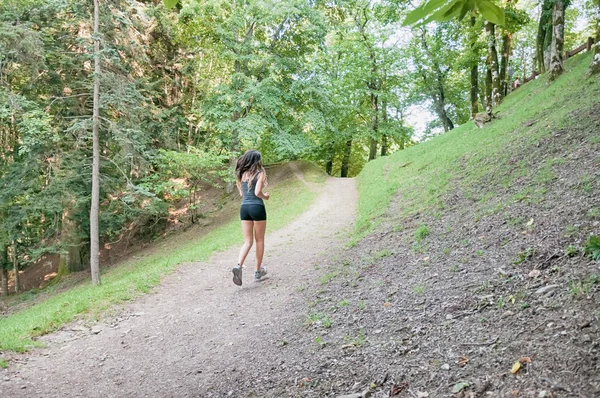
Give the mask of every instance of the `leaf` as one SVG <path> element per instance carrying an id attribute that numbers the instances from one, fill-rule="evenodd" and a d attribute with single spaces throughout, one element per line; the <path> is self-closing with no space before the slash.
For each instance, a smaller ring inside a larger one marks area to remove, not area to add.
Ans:
<path id="1" fill-rule="evenodd" d="M 409 13 L 403 22 L 403 26 L 411 25 L 420 20 L 428 16 L 432 12 L 442 7 L 446 2 L 446 0 L 431 0 L 426 3 L 418 7 L 414 10 Z"/>
<path id="2" fill-rule="evenodd" d="M 528 275 L 530 278 L 534 278 L 540 276 L 541 272 L 542 271 L 536 270 L 535 269 L 531 271 Z"/>
<path id="3" fill-rule="evenodd" d="M 463 20 L 465 16 L 467 13 L 475 8 L 474 1 L 475 0 L 468 0 L 464 2 L 461 9 L 459 17 L 459 20 Z"/>
<path id="4" fill-rule="evenodd" d="M 466 388 L 470 386 L 470 384 L 465 382 L 460 382 L 456 384 L 455 384 L 453 388 L 452 389 L 452 393 L 457 393 Z"/>
<path id="5" fill-rule="evenodd" d="M 169 9 L 170 9 L 174 8 L 177 4 L 179 0 L 163 0 L 166 8 Z"/>
<path id="6" fill-rule="evenodd" d="M 521 368 L 521 364 L 520 361 L 516 361 L 512 367 L 511 372 L 512 374 L 516 374 L 520 369 Z"/>
<path id="7" fill-rule="evenodd" d="M 504 26 L 505 24 L 505 18 L 504 11 L 499 7 L 494 4 L 488 0 L 476 0 L 477 8 L 485 19 L 497 25 Z"/>
<path id="8" fill-rule="evenodd" d="M 458 366 L 461 367 L 465 366 L 469 361 L 468 357 L 464 356 L 460 356 L 457 362 Z"/>
<path id="9" fill-rule="evenodd" d="M 528 363 L 532 363 L 532 361 L 530 357 L 521 357 L 519 360 L 519 362 L 523 364 Z"/>
<path id="10" fill-rule="evenodd" d="M 455 0 L 449 4 L 449 7 L 445 7 L 444 10 L 439 11 L 433 15 L 433 19 L 440 22 L 444 22 L 449 20 L 456 16 L 460 13 L 463 6 L 463 0 Z"/>
<path id="11" fill-rule="evenodd" d="M 460 10 L 460 4 L 465 0 L 453 0 L 442 8 L 431 15 L 419 24 L 426 24 L 432 21 L 444 22 L 449 20 L 453 18 L 454 16 L 459 14 Z"/>

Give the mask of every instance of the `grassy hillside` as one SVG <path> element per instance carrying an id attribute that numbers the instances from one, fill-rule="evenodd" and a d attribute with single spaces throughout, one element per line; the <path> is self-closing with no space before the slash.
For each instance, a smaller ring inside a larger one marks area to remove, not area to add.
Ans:
<path id="1" fill-rule="evenodd" d="M 130 300 L 148 291 L 158 284 L 163 276 L 173 271 L 179 264 L 207 260 L 211 254 L 241 243 L 242 239 L 238 217 L 234 218 L 205 235 L 187 240 L 182 240 L 175 236 L 163 240 L 157 241 L 154 248 L 149 248 L 150 253 L 143 258 L 135 257 L 116 267 L 103 271 L 101 287 L 92 287 L 89 281 L 60 293 L 54 294 L 47 299 L 9 316 L 0 318 L 0 351 L 6 350 L 21 352 L 36 345 L 35 337 L 57 329 L 80 316 L 97 317 L 115 304 Z M 270 221 L 267 229 L 272 231 L 283 227 L 308 208 L 316 196 L 306 185 L 295 177 L 286 164 L 268 170 L 271 176 L 268 190 L 273 198 L 267 203 Z M 300 162 L 298 166 L 307 182 L 322 183 L 325 179 L 324 173 L 315 166 L 307 162 Z M 60 289 L 60 285 L 50 289 Z"/>
<path id="2" fill-rule="evenodd" d="M 584 133 L 582 137 L 590 147 L 597 147 L 600 142 L 600 130 L 594 120 L 589 120 L 590 113 L 600 112 L 600 82 L 599 78 L 585 79 L 584 75 L 590 60 L 588 55 L 570 59 L 566 64 L 567 74 L 551 85 L 545 76 L 528 83 L 509 95 L 498 109 L 498 119 L 480 129 L 470 122 L 434 139 L 387 157 L 368 163 L 358 177 L 360 199 L 357 226 L 359 233 L 363 236 L 384 220 L 383 215 L 396 195 L 401 204 L 398 216 L 403 217 L 425 211 L 435 213 L 443 212 L 447 205 L 444 196 L 454 189 L 461 189 L 463 194 L 479 203 L 489 201 L 497 190 L 511 191 L 517 181 L 520 188 L 525 178 L 529 183 L 521 195 L 531 199 L 540 199 L 544 192 L 544 186 L 553 182 L 556 177 L 553 167 L 568 162 L 562 155 L 561 151 L 568 152 L 574 143 L 565 143 L 565 147 L 534 164 L 528 159 L 529 150 L 567 127 L 581 129 Z M 599 179 L 590 178 L 590 188 L 598 189 Z M 587 178 L 575 175 L 571 178 Z M 520 192 L 511 192 L 518 196 Z"/>
<path id="3" fill-rule="evenodd" d="M 358 177 L 359 211 L 354 245 L 339 259 L 324 267 L 320 286 L 307 293 L 307 328 L 289 350 L 308 361 L 334 370 L 336 375 L 324 378 L 319 372 L 303 372 L 315 395 L 333 395 L 368 390 L 375 396 L 408 396 L 406 388 L 415 396 L 444 397 L 492 396 L 497 397 L 600 397 L 600 263 L 592 258 L 594 252 L 600 257 L 600 247 L 589 239 L 600 234 L 600 78 L 584 79 L 590 60 L 589 55 L 572 58 L 566 63 L 567 73 L 551 85 L 543 76 L 509 95 L 498 110 L 498 118 L 480 130 L 470 123 L 422 144 L 368 163 Z"/>

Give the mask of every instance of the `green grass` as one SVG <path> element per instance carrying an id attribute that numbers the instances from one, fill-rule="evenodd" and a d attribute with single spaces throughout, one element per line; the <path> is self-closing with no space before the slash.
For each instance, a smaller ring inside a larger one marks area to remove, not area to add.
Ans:
<path id="1" fill-rule="evenodd" d="M 355 240 L 367 235 L 380 225 L 392 199 L 398 195 L 401 207 L 395 212 L 398 216 L 388 216 L 386 221 L 393 225 L 401 225 L 403 218 L 423 212 L 432 214 L 444 208 L 444 196 L 457 186 L 466 195 L 487 200 L 492 196 L 488 193 L 500 188 L 511 189 L 515 182 L 524 180 L 528 183 L 547 184 L 556 178 L 550 162 L 543 164 L 541 168 L 529 164 L 529 150 L 560 127 L 572 123 L 571 112 L 578 109 L 589 110 L 600 89 L 600 78 L 584 79 L 590 60 L 589 54 L 572 58 L 565 64 L 567 73 L 550 85 L 545 75 L 524 85 L 506 98 L 503 104 L 495 110 L 499 117 L 481 129 L 469 122 L 451 131 L 420 144 L 367 163 L 357 178 L 359 195 L 358 211 L 355 234 Z M 540 201 L 546 190 L 534 191 L 520 187 L 517 192 L 509 192 L 517 200 Z M 592 180 L 584 179 L 580 183 L 580 188 L 585 192 L 595 189 Z M 529 120 L 536 120 L 534 124 L 528 127 L 522 124 Z M 489 181 L 499 181 L 491 187 Z"/>
<path id="2" fill-rule="evenodd" d="M 327 314 L 318 312 L 314 313 L 312 313 L 307 316 L 305 323 L 308 326 L 315 325 L 315 324 L 327 329 L 331 327 L 332 325 L 331 317 Z"/>
<path id="3" fill-rule="evenodd" d="M 102 274 L 102 285 L 95 287 L 87 282 L 62 293 L 57 294 L 40 303 L 4 318 L 0 318 L 0 350 L 7 351 L 23 352 L 40 344 L 34 338 L 58 329 L 80 316 L 98 318 L 115 304 L 131 300 L 157 286 L 163 276 L 173 271 L 182 263 L 207 260 L 211 254 L 241 243 L 242 239 L 239 222 L 236 218 L 200 238 L 178 244 L 170 242 L 169 249 L 158 252 L 141 259 L 131 260 L 118 267 L 110 269 Z M 310 191 L 302 182 L 292 178 L 269 188 L 271 199 L 267 204 L 269 218 L 268 231 L 276 230 L 288 224 L 307 209 L 316 197 L 316 193 Z M 316 176 L 318 172 L 315 166 L 304 165 L 303 170 L 309 170 L 311 175 Z"/>

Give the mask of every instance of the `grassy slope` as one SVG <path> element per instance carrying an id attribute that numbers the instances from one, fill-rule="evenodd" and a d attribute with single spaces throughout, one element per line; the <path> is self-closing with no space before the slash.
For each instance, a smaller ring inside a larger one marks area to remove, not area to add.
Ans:
<path id="1" fill-rule="evenodd" d="M 104 273 L 101 287 L 93 287 L 89 282 L 54 296 L 43 302 L 5 318 L 0 318 L 0 350 L 6 350 L 22 352 L 36 345 L 35 337 L 56 330 L 81 315 L 86 314 L 96 317 L 115 304 L 130 300 L 148 291 L 159 283 L 162 277 L 171 272 L 183 263 L 207 260 L 211 254 L 243 242 L 237 217 L 199 239 L 186 241 L 179 244 L 173 239 L 169 242 L 170 250 L 153 254 L 141 259 L 133 259 Z M 278 229 L 289 223 L 308 208 L 317 195 L 292 176 L 268 188 L 273 198 L 268 204 L 270 231 Z M 307 181 L 321 183 L 326 179 L 322 171 L 308 163 L 301 163 L 300 166 Z"/>
<path id="2" fill-rule="evenodd" d="M 573 111 L 591 109 L 590 99 L 598 98 L 600 87 L 600 78 L 583 79 L 590 60 L 590 55 L 572 58 L 566 64 L 567 73 L 556 82 L 549 85 L 545 76 L 526 84 L 506 98 L 505 102 L 497 109 L 499 119 L 479 129 L 471 122 L 426 142 L 390 156 L 368 163 L 358 177 L 359 201 L 359 212 L 357 222 L 357 233 L 359 238 L 365 236 L 379 225 L 392 200 L 397 195 L 402 204 L 401 217 L 425 211 L 442 212 L 444 208 L 443 198 L 455 184 L 474 195 L 481 195 L 472 186 L 481 181 L 484 176 L 496 176 L 494 183 L 507 188 L 516 180 L 525 176 L 532 177 L 532 181 L 543 180 L 551 165 L 534 170 L 525 166 L 515 168 L 510 164 L 512 153 L 537 142 L 544 137 L 571 123 L 578 123 L 569 116 Z M 588 137 L 590 144 L 598 144 L 599 135 Z M 524 125 L 524 121 L 537 121 L 530 127 Z M 532 187 L 530 194 L 544 194 Z M 510 173 L 504 173 L 508 169 L 515 169 Z"/>

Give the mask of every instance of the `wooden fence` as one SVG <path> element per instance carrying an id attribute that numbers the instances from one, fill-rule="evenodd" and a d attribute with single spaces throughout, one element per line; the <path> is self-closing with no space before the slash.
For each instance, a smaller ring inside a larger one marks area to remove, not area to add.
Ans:
<path id="1" fill-rule="evenodd" d="M 576 48 L 570 51 L 566 51 L 564 55 L 564 60 L 566 60 L 571 57 L 585 50 L 586 50 L 590 51 L 595 42 L 595 39 L 589 36 L 587 42 Z M 537 71 L 533 71 L 532 75 L 524 80 L 522 84 L 526 83 L 534 79 L 541 74 Z"/>

